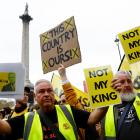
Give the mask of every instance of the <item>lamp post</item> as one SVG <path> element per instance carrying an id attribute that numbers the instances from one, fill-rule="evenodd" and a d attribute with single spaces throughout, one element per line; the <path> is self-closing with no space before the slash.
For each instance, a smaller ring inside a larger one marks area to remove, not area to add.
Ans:
<path id="1" fill-rule="evenodd" d="M 119 40 L 116 36 L 116 39 L 114 41 L 118 47 L 118 48 L 120 59 L 121 61 L 121 55 L 119 47 Z"/>

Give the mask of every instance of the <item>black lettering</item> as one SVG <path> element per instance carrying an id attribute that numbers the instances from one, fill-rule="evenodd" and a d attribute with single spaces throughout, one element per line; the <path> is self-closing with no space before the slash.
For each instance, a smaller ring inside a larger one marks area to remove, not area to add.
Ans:
<path id="1" fill-rule="evenodd" d="M 129 37 L 127 33 L 126 35 L 122 35 L 122 37 L 125 41 L 125 39 L 129 39 Z"/>
<path id="2" fill-rule="evenodd" d="M 51 58 L 49 58 L 48 63 L 50 67 L 54 67 L 52 66 L 57 65 L 70 60 L 71 58 L 72 60 L 71 54 L 71 50 L 67 50 L 67 51 L 56 56 Z"/>
<path id="3" fill-rule="evenodd" d="M 129 54 L 128 53 L 128 57 L 130 60 L 135 59 L 135 56 L 134 58 L 133 53 Z"/>
<path id="4" fill-rule="evenodd" d="M 107 100 L 109 101 L 109 96 L 107 92 L 106 95 L 104 94 L 102 94 L 103 103 L 106 99 Z"/>
<path id="5" fill-rule="evenodd" d="M 138 30 L 134 30 L 133 32 L 126 33 L 126 35 L 122 35 L 123 39 L 126 40 L 124 39 L 129 39 L 129 37 L 133 38 L 134 37 L 137 35 L 139 35 Z M 136 34 L 135 35 L 135 33 L 136 33 Z"/>
<path id="6" fill-rule="evenodd" d="M 63 48 L 61 46 L 61 45 L 57 47 L 57 53 L 59 54 L 63 52 Z"/>
<path id="7" fill-rule="evenodd" d="M 89 72 L 89 76 L 90 78 L 95 77 L 96 77 L 96 75 L 95 71 L 91 72 L 90 70 Z"/>
<path id="8" fill-rule="evenodd" d="M 138 46 L 140 46 L 140 40 L 136 41 L 134 41 L 130 43 L 129 42 L 129 47 L 130 49 L 134 48 Z"/>
<path id="9" fill-rule="evenodd" d="M 131 38 L 135 36 L 135 33 L 134 32 L 130 32 L 129 35 Z"/>
<path id="10" fill-rule="evenodd" d="M 58 39 L 54 39 L 53 42 L 52 48 L 56 48 L 54 47 L 59 46 L 60 42 L 59 44 L 59 37 Z"/>
<path id="11" fill-rule="evenodd" d="M 74 34 L 73 35 L 74 28 L 72 31 L 61 33 L 63 34 L 59 34 L 61 35 L 56 38 L 52 38 L 54 39 L 50 40 L 43 45 L 42 47 L 42 51 L 45 52 L 51 50 L 53 48 L 60 46 L 62 46 L 63 43 L 66 42 L 72 38 Z M 59 28 L 61 29 L 57 28 L 54 29 L 49 32 L 51 35 L 53 37 L 57 35 L 63 31 L 64 30 L 63 27 L 64 29 L 63 25 L 62 27 Z M 76 56 L 76 51 L 75 54 Z"/>
<path id="12" fill-rule="evenodd" d="M 74 34 L 75 28 L 72 29 L 74 30 L 69 30 L 69 31 L 71 34 L 72 38 L 74 38 Z"/>
<path id="13" fill-rule="evenodd" d="M 49 50 L 51 50 L 52 44 L 52 43 L 53 42 L 49 41 L 42 46 L 42 51 L 45 52 Z"/>
<path id="14" fill-rule="evenodd" d="M 104 74 L 107 75 L 107 68 L 106 68 L 102 70 L 106 73 Z"/>
<path id="15" fill-rule="evenodd" d="M 82 103 L 82 99 L 81 101 L 82 98 L 81 95 L 78 99 L 80 103 Z"/>
<path id="16" fill-rule="evenodd" d="M 65 62 L 70 60 L 71 58 L 72 60 L 71 54 L 72 56 L 71 50 L 67 50 L 65 53 Z"/>
<path id="17" fill-rule="evenodd" d="M 97 97 L 97 95 L 93 96 L 91 96 L 92 98 L 92 102 L 95 103 L 95 102 L 99 103 L 100 102 L 96 99 Z"/>
<path id="18" fill-rule="evenodd" d="M 128 54 L 128 57 L 130 60 L 135 59 L 140 57 L 140 52 L 139 51 L 135 51 L 137 52 L 134 52 L 130 54 Z"/>
<path id="19" fill-rule="evenodd" d="M 103 71 L 101 70 L 97 70 L 96 73 L 98 76 L 103 76 Z"/>
<path id="20" fill-rule="evenodd" d="M 59 64 L 65 61 L 64 58 L 64 54 L 60 54 L 60 56 L 58 56 L 59 60 L 59 62 L 55 64 Z"/>
<path id="21" fill-rule="evenodd" d="M 95 90 L 100 89 L 107 88 L 107 79 L 104 83 L 104 81 L 99 81 L 99 83 L 95 82 L 94 84 Z"/>
<path id="22" fill-rule="evenodd" d="M 70 40 L 69 33 L 70 32 L 65 32 L 65 42 L 67 42 L 67 40 Z"/>
<path id="23" fill-rule="evenodd" d="M 50 34 L 52 38 L 58 35 L 64 31 L 64 27 L 62 23 L 61 25 L 55 28 L 50 31 L 49 30 L 49 34 Z"/>
<path id="24" fill-rule="evenodd" d="M 61 34 L 64 30 L 64 28 L 63 24 L 61 24 L 59 30 Z"/>
<path id="25" fill-rule="evenodd" d="M 104 74 L 107 75 L 107 68 L 104 69 L 95 71 L 92 71 L 94 72 L 89 71 L 89 76 L 90 78 L 98 76 L 103 76 Z"/>
<path id="26" fill-rule="evenodd" d="M 54 64 L 54 59 L 53 58 L 49 58 L 48 63 L 50 67 L 53 67 L 55 63 Z"/>
<path id="27" fill-rule="evenodd" d="M 102 81 L 99 81 L 99 83 L 95 82 L 94 84 L 95 90 L 99 89 L 103 89 Z"/>
<path id="28" fill-rule="evenodd" d="M 99 99 L 101 103 L 102 101 L 102 97 L 99 93 L 98 97 L 99 95 Z"/>
<path id="29" fill-rule="evenodd" d="M 113 100 L 115 100 L 117 98 L 117 94 L 116 96 L 115 92 L 111 92 L 110 94 L 110 98 Z"/>
<path id="30" fill-rule="evenodd" d="M 117 99 L 117 94 L 116 96 L 115 92 L 111 92 L 109 95 L 109 93 L 103 94 L 99 94 L 94 96 L 90 96 L 92 97 L 92 101 L 93 103 L 98 102 L 96 103 L 103 102 L 110 101 L 110 99 L 114 100 Z"/>
<path id="31" fill-rule="evenodd" d="M 88 99 L 87 98 L 83 98 L 83 105 L 87 107 L 89 106 Z"/>

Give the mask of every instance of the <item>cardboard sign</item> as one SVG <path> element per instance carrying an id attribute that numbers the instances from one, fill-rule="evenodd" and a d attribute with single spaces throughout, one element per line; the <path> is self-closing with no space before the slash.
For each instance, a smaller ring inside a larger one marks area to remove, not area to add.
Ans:
<path id="1" fill-rule="evenodd" d="M 0 98 L 17 98 L 15 99 L 23 98 L 24 92 L 24 83 L 25 73 L 25 69 L 21 63 L 0 63 Z"/>
<path id="2" fill-rule="evenodd" d="M 81 54 L 78 40 L 76 27 L 75 24 L 74 17 L 72 17 L 68 19 L 60 24 L 56 27 L 40 35 L 41 52 L 42 62 L 43 72 L 44 74 L 50 72 L 54 70 L 57 70 L 60 65 L 61 64 L 62 64 L 66 67 L 76 64 L 81 62 Z"/>
<path id="3" fill-rule="evenodd" d="M 99 67 L 86 69 L 84 71 L 85 76 L 88 89 L 88 91 L 90 99 L 90 104 L 92 108 L 94 108 L 106 106 L 115 104 L 119 104 L 121 101 L 121 99 L 118 93 L 110 86 L 112 81 L 113 75 L 111 68 L 111 66 L 101 66 L 103 67 Z"/>
<path id="4" fill-rule="evenodd" d="M 123 47 L 124 51 L 129 63 L 130 64 L 140 61 L 140 27 L 135 27 L 137 28 L 134 28 L 125 32 L 118 34 L 118 36 Z"/>
<path id="5" fill-rule="evenodd" d="M 55 74 L 53 74 L 51 82 L 53 86 L 54 90 L 56 94 L 56 95 L 61 96 L 59 95 L 64 92 L 63 91 L 61 80 L 59 76 Z M 81 101 L 79 102 L 81 102 L 83 106 L 88 107 L 89 107 L 89 103 L 88 94 L 84 92 L 72 85 L 72 87 L 75 91 L 77 94 L 77 99 Z"/>

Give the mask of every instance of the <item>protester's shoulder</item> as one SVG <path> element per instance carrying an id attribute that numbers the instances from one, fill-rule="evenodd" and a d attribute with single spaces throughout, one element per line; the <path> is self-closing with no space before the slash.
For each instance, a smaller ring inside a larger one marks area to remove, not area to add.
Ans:
<path id="1" fill-rule="evenodd" d="M 91 113 L 85 110 L 80 109 L 73 106 L 71 106 L 72 112 L 76 113 L 77 114 L 78 113 L 89 114 Z"/>
<path id="2" fill-rule="evenodd" d="M 9 123 L 14 122 L 24 122 L 24 113 L 23 115 L 17 116 L 13 118 L 11 118 L 7 120 L 5 120 Z"/>

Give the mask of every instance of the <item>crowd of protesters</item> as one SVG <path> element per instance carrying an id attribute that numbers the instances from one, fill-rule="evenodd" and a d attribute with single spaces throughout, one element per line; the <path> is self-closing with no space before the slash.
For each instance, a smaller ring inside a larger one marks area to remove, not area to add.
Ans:
<path id="1" fill-rule="evenodd" d="M 112 80 L 111 87 L 118 91 L 123 103 L 112 106 L 107 107 L 103 107 L 95 109 L 90 112 L 86 111 L 81 103 L 77 98 L 77 94 L 70 82 L 67 76 L 66 72 L 66 68 L 61 64 L 59 68 L 58 67 L 58 72 L 62 81 L 63 92 L 60 96 L 58 101 L 56 101 L 55 96 L 55 92 L 51 83 L 51 82 L 45 79 L 41 79 L 36 82 L 34 88 L 34 96 L 32 96 L 37 103 L 30 106 L 28 101 L 30 93 L 30 88 L 26 87 L 24 89 L 24 98 L 16 101 L 14 108 L 8 108 L 8 107 L 1 109 L 0 114 L 0 140 L 17 140 L 21 139 L 28 140 L 139 140 L 140 138 L 139 134 L 140 130 L 140 102 L 139 93 L 135 93 L 131 77 L 131 73 L 124 71 L 118 71 L 115 75 Z"/>

